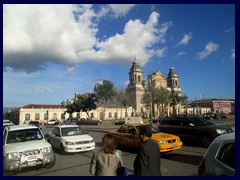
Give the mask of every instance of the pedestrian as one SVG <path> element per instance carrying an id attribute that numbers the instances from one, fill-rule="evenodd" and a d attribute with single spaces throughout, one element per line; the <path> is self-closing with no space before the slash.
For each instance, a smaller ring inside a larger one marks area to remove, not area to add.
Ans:
<path id="1" fill-rule="evenodd" d="M 116 150 L 117 144 L 115 137 L 110 134 L 105 134 L 103 138 L 102 139 L 102 148 L 99 150 L 94 152 L 92 159 L 90 163 L 90 167 L 89 168 L 90 174 L 97 176 L 117 176 L 117 169 L 119 165 L 122 166 L 123 166 L 122 154 L 120 150 Z"/>
<path id="2" fill-rule="evenodd" d="M 151 129 L 147 126 L 141 126 L 139 129 L 139 138 L 142 143 L 142 144 L 136 157 L 134 163 L 134 175 L 137 176 L 161 176 L 161 172 L 160 167 L 161 164 L 160 159 L 160 153 L 159 148 L 156 142 L 155 142 L 151 139 L 152 133 Z"/>

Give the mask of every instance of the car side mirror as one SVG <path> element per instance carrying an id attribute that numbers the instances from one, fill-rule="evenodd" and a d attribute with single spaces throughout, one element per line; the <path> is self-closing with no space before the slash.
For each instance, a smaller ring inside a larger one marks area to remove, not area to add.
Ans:
<path id="1" fill-rule="evenodd" d="M 192 127 L 196 126 L 192 123 L 187 124 Z"/>
<path id="2" fill-rule="evenodd" d="M 49 138 L 49 134 L 44 134 L 44 138 L 47 139 Z"/>

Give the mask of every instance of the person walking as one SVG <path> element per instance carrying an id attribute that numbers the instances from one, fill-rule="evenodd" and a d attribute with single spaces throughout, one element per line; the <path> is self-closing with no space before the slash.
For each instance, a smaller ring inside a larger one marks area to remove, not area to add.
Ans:
<path id="1" fill-rule="evenodd" d="M 117 142 L 115 138 L 110 134 L 105 134 L 103 138 L 102 139 L 102 148 L 99 150 L 94 152 L 94 153 L 91 160 L 89 170 L 90 174 L 97 176 L 117 176 L 117 170 L 118 166 L 123 166 L 122 154 L 120 150 L 116 150 L 115 148 L 117 147 Z"/>
<path id="2" fill-rule="evenodd" d="M 134 175 L 137 176 L 161 176 L 161 172 L 160 167 L 161 164 L 160 159 L 160 152 L 157 143 L 150 139 L 152 135 L 152 133 L 151 129 L 147 126 L 141 126 L 139 129 L 139 138 L 142 143 L 142 145 L 141 145 L 138 153 L 134 161 Z"/>

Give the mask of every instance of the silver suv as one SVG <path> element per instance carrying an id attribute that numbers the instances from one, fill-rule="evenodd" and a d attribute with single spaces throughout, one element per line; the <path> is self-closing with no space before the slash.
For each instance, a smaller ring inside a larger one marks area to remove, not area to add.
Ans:
<path id="1" fill-rule="evenodd" d="M 199 176 L 235 176 L 235 168 L 236 164 L 235 163 L 235 132 L 224 134 L 223 134 L 219 136 L 214 140 L 206 151 L 204 155 L 199 164 L 198 173 Z"/>
<path id="2" fill-rule="evenodd" d="M 24 169 L 32 167 L 41 167 L 50 168 L 54 166 L 56 161 L 55 155 L 50 144 L 46 141 L 41 130 L 37 127 L 32 126 L 28 125 L 16 125 L 14 126 L 9 126 L 4 129 L 3 136 L 3 156 L 4 172 L 12 172 L 16 173 Z"/>

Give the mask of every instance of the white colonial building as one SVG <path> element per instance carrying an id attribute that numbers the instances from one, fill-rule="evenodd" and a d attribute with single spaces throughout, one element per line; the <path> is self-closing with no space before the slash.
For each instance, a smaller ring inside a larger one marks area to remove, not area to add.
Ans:
<path id="1" fill-rule="evenodd" d="M 69 119 L 69 114 L 65 112 L 67 110 L 65 105 L 57 105 L 37 104 L 30 104 L 19 108 L 17 108 L 4 114 L 4 119 L 9 119 L 15 123 L 16 124 L 28 124 L 29 121 L 34 120 L 39 121 L 43 123 L 47 123 L 49 120 L 53 119 L 57 119 L 62 122 L 64 122 L 68 117 Z M 125 108 L 121 106 L 101 106 L 96 109 L 91 111 L 89 111 L 90 118 L 93 120 L 97 120 L 101 119 L 108 120 L 123 119 L 126 117 L 130 117 L 133 110 L 132 107 Z M 73 117 L 85 118 L 86 119 L 88 118 L 86 112 L 79 112 L 77 113 L 73 113 Z"/>

